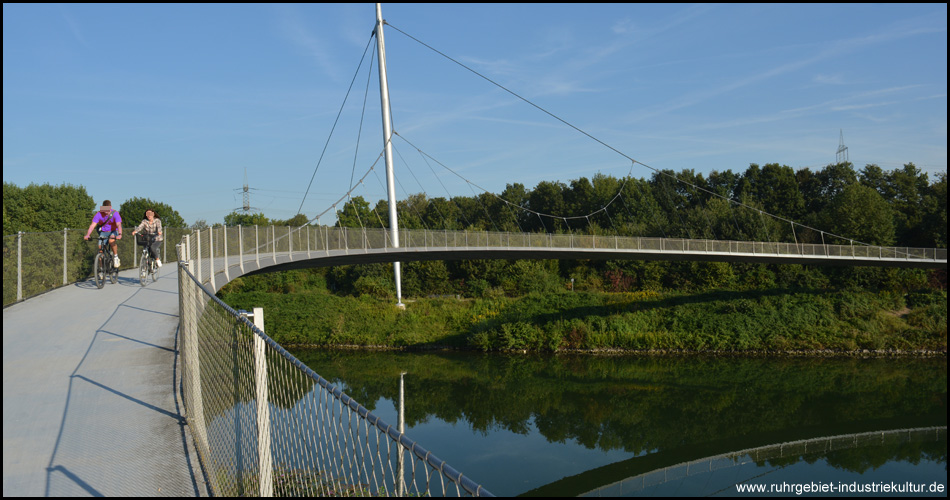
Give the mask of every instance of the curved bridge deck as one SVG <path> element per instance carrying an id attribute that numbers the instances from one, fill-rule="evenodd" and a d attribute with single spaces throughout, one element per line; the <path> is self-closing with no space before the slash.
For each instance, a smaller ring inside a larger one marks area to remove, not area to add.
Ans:
<path id="1" fill-rule="evenodd" d="M 159 281 L 141 287 L 135 270 L 121 271 L 118 283 L 99 289 L 89 280 L 67 285 L 3 309 L 3 496 L 204 496 L 205 488 L 195 471 L 198 466 L 183 425 L 183 410 L 176 399 L 178 304 L 178 268 L 172 261 L 161 269 Z"/>

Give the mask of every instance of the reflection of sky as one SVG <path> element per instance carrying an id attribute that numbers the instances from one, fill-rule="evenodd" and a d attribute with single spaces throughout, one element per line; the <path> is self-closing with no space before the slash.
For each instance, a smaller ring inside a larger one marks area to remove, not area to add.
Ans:
<path id="1" fill-rule="evenodd" d="M 498 496 L 510 496 L 519 494 L 577 473 L 634 457 L 632 453 L 617 450 L 609 451 L 592 450 L 571 441 L 564 443 L 552 443 L 537 431 L 532 420 L 528 422 L 528 435 L 522 435 L 499 429 L 484 434 L 474 431 L 467 422 L 448 423 L 431 416 L 427 422 L 406 429 L 407 436 L 434 453 L 453 467 Z M 391 400 L 378 399 L 373 413 L 388 423 L 397 424 L 397 413 Z M 411 397 L 407 395 L 406 406 L 412 405 Z M 512 464 L 507 468 L 499 467 L 499 464 Z"/>

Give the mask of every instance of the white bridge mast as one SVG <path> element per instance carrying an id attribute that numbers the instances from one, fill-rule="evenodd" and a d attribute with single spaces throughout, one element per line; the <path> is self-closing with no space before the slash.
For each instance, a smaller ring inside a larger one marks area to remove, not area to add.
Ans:
<path id="1" fill-rule="evenodd" d="M 395 191 L 391 142 L 392 136 L 392 127 L 390 111 L 389 96 L 386 68 L 383 29 L 384 22 L 381 13 L 381 4 L 377 3 L 376 8 L 377 23 L 376 30 L 378 57 L 379 79 L 380 87 L 386 172 L 388 190 L 389 216 L 393 248 L 399 248 L 399 241 Z M 401 285 L 400 262 L 394 262 L 395 285 L 397 301 L 397 307 L 406 308 L 401 299 Z"/>

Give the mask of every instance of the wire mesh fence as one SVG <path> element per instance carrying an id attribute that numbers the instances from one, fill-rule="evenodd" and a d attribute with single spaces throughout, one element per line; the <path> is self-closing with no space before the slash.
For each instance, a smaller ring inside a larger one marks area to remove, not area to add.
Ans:
<path id="1" fill-rule="evenodd" d="M 91 277 L 93 266 L 93 258 L 97 249 L 97 239 L 83 240 L 85 230 L 66 229 L 52 232 L 26 232 L 3 236 L 3 306 L 8 305 L 65 285 L 83 281 Z M 141 250 L 132 237 L 118 240 L 119 257 L 121 262 L 120 269 L 136 268 Z M 186 229 L 165 228 L 166 240 L 171 241 L 171 248 L 164 244 L 161 248 L 161 259 L 166 260 L 166 254 L 174 258 L 174 243 L 181 239 Z"/>
<path id="2" fill-rule="evenodd" d="M 245 315 L 221 302 L 202 281 L 211 283 L 216 260 L 237 249 L 235 256 L 244 255 L 244 248 L 215 247 L 215 241 L 224 242 L 230 229 L 209 229 L 190 236 L 180 247 L 179 285 L 182 343 L 182 392 L 189 425 L 212 491 L 217 495 L 234 496 L 492 496 L 488 491 L 376 416 L 307 367 L 264 334 Z M 248 250 L 245 259 L 256 260 L 260 249 L 283 248 L 272 239 L 281 232 L 270 230 L 267 238 Z M 205 281 L 189 271 L 197 267 L 203 262 Z M 284 247 L 283 253 L 290 252 L 292 244 L 304 242 L 296 238 Z M 218 264 L 219 273 L 228 266 Z M 243 234 L 232 241 L 243 241 Z"/>

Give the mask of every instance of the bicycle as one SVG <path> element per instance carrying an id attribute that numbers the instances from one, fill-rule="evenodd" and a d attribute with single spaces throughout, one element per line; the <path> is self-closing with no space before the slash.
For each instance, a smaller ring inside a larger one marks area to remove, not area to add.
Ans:
<path id="1" fill-rule="evenodd" d="M 114 256 L 111 246 L 108 242 L 108 236 L 104 237 L 100 235 L 98 239 L 98 250 L 94 259 L 94 278 L 97 288 L 101 289 L 104 286 L 107 276 L 114 285 L 118 280 L 118 270 L 114 264 Z"/>
<path id="2" fill-rule="evenodd" d="M 158 273 L 158 268 L 156 264 L 156 260 L 150 254 L 149 248 L 155 239 L 155 235 L 137 234 L 137 243 L 143 246 L 141 262 L 139 268 L 139 276 L 141 286 L 145 286 L 150 274 L 153 281 L 157 281 Z"/>

